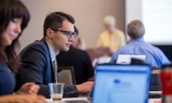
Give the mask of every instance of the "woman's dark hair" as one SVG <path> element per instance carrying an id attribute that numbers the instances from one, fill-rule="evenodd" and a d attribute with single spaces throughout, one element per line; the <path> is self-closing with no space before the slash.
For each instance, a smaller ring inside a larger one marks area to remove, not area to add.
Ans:
<path id="1" fill-rule="evenodd" d="M 70 15 L 62 12 L 52 12 L 54 13 L 49 13 L 51 14 L 47 15 L 44 21 L 43 30 L 44 34 L 44 38 L 46 35 L 46 31 L 48 28 L 53 29 L 57 29 L 58 31 L 58 28 L 62 27 L 62 24 L 64 20 L 68 20 L 70 23 L 74 24 L 75 22 L 74 18 Z"/>
<path id="2" fill-rule="evenodd" d="M 11 21 L 17 18 L 22 18 L 21 31 L 21 32 L 18 37 L 14 40 L 10 46 L 4 47 L 3 48 L 1 41 L 0 44 L 0 61 L 1 63 L 5 63 L 9 68 L 12 72 L 16 72 L 20 65 L 19 59 L 16 52 L 17 52 L 17 49 L 19 49 L 19 40 L 18 40 L 22 32 L 26 27 L 30 19 L 30 14 L 28 10 L 24 4 L 19 0 L 0 0 L 0 40 L 2 40 L 2 35 L 4 31 L 5 31 L 8 26 L 10 22 Z"/>

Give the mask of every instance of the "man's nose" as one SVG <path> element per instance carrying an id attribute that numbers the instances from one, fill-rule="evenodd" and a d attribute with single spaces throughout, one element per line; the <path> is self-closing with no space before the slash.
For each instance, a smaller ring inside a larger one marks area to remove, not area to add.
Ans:
<path id="1" fill-rule="evenodd" d="M 75 38 L 72 34 L 69 38 L 70 43 L 71 42 L 74 42 L 75 40 Z"/>

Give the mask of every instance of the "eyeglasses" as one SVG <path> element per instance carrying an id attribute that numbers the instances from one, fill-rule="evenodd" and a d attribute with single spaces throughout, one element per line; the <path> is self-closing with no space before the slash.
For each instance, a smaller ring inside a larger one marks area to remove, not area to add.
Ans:
<path id="1" fill-rule="evenodd" d="M 73 34 L 74 39 L 77 35 L 77 33 L 75 32 L 67 31 L 63 30 L 51 29 L 51 30 L 55 31 L 59 31 L 66 35 L 67 38 L 70 38 Z"/>

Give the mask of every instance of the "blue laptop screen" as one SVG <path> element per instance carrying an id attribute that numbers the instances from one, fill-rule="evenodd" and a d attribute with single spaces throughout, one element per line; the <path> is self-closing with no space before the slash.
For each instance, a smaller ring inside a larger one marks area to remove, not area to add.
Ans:
<path id="1" fill-rule="evenodd" d="M 146 65 L 115 65 L 113 64 L 105 65 L 101 64 L 103 65 L 98 65 L 96 68 L 96 74 L 94 87 L 93 96 L 93 103 L 147 103 L 148 97 L 149 84 L 150 78 L 150 74 L 151 70 L 150 66 Z"/>

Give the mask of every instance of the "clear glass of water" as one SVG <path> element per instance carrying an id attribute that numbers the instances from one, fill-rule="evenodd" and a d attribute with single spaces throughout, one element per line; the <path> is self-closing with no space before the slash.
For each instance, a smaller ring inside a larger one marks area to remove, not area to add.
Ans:
<path id="1" fill-rule="evenodd" d="M 54 100 L 52 101 L 57 100 L 61 100 L 63 96 L 64 83 L 50 83 L 48 84 L 50 92 L 50 97 Z"/>

